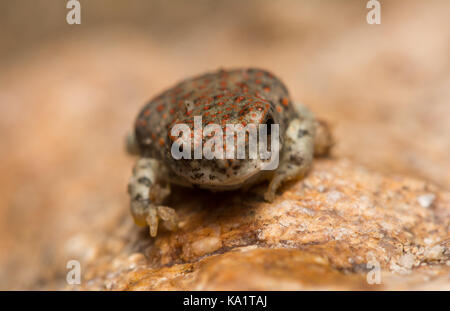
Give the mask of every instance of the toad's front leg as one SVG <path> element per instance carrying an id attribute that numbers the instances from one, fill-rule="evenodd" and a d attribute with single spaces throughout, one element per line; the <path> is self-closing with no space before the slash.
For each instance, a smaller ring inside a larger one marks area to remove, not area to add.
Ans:
<path id="1" fill-rule="evenodd" d="M 328 154 L 333 143 L 332 137 L 328 127 L 324 122 L 319 122 L 315 120 L 313 115 L 304 105 L 297 105 L 299 117 L 292 120 L 287 129 L 283 148 L 279 166 L 274 175 L 265 194 L 265 199 L 269 201 L 273 201 L 275 197 L 275 193 L 282 183 L 293 179 L 303 177 L 309 169 L 313 160 L 314 156 L 324 156 Z"/>
<path id="2" fill-rule="evenodd" d="M 136 224 L 143 226 L 148 225 L 151 237 L 155 237 L 157 234 L 159 220 L 162 220 L 162 224 L 167 229 L 171 231 L 177 229 L 178 221 L 175 210 L 166 206 L 162 205 L 163 200 L 170 194 L 170 184 L 158 177 L 163 169 L 160 165 L 158 161 L 147 158 L 140 158 L 133 169 L 133 173 L 128 186 L 128 191 L 131 201 L 131 211 Z"/>

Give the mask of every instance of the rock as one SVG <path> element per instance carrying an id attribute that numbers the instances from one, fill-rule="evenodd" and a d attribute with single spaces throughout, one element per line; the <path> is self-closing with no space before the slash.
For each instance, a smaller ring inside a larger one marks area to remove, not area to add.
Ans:
<path id="1" fill-rule="evenodd" d="M 433 202 L 435 199 L 435 195 L 433 194 L 425 194 L 420 196 L 419 195 L 418 200 L 419 204 L 423 207 L 426 208 L 430 207 Z"/>
<path id="2" fill-rule="evenodd" d="M 317 160 L 307 179 L 286 185 L 273 204 L 262 201 L 263 185 L 244 195 L 238 192 L 220 194 L 176 189 L 171 202 L 176 208 L 181 218 L 181 228 L 175 232 L 160 232 L 156 239 L 149 238 L 147 230 L 134 225 L 128 212 L 123 213 L 118 223 L 102 229 L 101 239 L 97 233 L 85 239 L 96 242 L 97 249 L 86 248 L 86 254 L 78 253 L 79 258 L 89 258 L 83 262 L 85 279 L 81 289 L 143 290 L 231 290 L 366 289 L 411 289 L 432 288 L 441 289 L 443 282 L 448 288 L 449 254 L 450 194 L 422 181 L 398 176 L 385 176 L 343 160 Z M 433 208 L 424 208 L 415 198 L 430 191 L 437 195 Z M 381 284 L 368 284 L 367 278 L 372 268 L 368 262 L 379 264 Z M 120 247 L 105 251 L 105 245 L 116 230 L 123 232 Z M 436 241 L 431 247 L 425 242 Z"/>

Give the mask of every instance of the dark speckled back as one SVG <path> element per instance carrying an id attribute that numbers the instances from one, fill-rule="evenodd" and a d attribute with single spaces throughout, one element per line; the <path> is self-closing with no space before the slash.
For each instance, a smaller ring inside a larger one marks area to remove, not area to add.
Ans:
<path id="1" fill-rule="evenodd" d="M 165 161 L 170 155 L 170 148 L 173 140 L 168 135 L 172 126 L 177 123 L 184 123 L 192 128 L 194 121 L 194 116 L 202 116 L 203 127 L 212 123 L 220 125 L 223 129 L 226 124 L 240 124 L 244 125 L 252 123 L 258 124 L 265 123 L 269 119 L 280 125 L 280 133 L 282 137 L 289 120 L 296 116 L 287 90 L 283 83 L 271 73 L 263 70 L 248 68 L 250 69 L 222 70 L 214 73 L 210 73 L 184 80 L 151 100 L 142 110 L 139 114 L 135 126 L 136 135 L 143 156 L 151 157 Z"/>

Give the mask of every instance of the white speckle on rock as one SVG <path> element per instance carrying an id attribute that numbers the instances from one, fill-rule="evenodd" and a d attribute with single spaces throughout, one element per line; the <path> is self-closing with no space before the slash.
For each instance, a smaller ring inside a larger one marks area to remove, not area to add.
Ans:
<path id="1" fill-rule="evenodd" d="M 392 272 L 395 273 L 402 275 L 410 274 L 413 271 L 410 269 L 408 269 L 402 266 L 398 265 L 393 261 L 391 261 L 389 267 Z"/>
<path id="2" fill-rule="evenodd" d="M 393 230 L 393 226 L 392 224 L 385 221 L 381 221 L 380 224 L 384 230 L 389 231 Z"/>
<path id="3" fill-rule="evenodd" d="M 297 205 L 297 206 L 299 210 L 300 211 L 304 214 L 311 216 L 313 216 L 317 213 L 315 211 L 309 208 L 304 207 Z"/>
<path id="4" fill-rule="evenodd" d="M 430 193 L 422 195 L 417 198 L 418 203 L 424 208 L 429 208 L 432 204 L 434 201 L 436 197 L 434 194 Z"/>
<path id="5" fill-rule="evenodd" d="M 127 260 L 129 265 L 128 268 L 130 269 L 134 269 L 139 265 L 145 263 L 145 256 L 141 253 L 134 253 L 129 256 L 128 256 Z"/>
<path id="6" fill-rule="evenodd" d="M 277 205 L 277 210 L 281 216 L 282 215 L 286 212 L 284 211 L 286 211 L 290 210 L 295 207 L 296 207 L 297 203 L 296 201 L 290 200 L 287 200 L 283 201 L 278 204 Z"/>
<path id="7" fill-rule="evenodd" d="M 344 196 L 341 192 L 334 190 L 327 194 L 327 200 L 331 203 L 333 204 L 342 199 Z"/>
<path id="8" fill-rule="evenodd" d="M 361 196 L 357 201 L 357 208 L 362 209 L 360 210 L 365 210 L 373 207 L 373 203 L 370 198 L 369 198 L 366 196 Z"/>
<path id="9" fill-rule="evenodd" d="M 288 220 L 290 219 L 282 219 L 278 222 L 279 224 L 280 225 L 284 227 L 289 227 L 292 223 L 293 222 Z"/>
<path id="10" fill-rule="evenodd" d="M 425 237 L 424 242 L 426 245 L 430 245 L 434 243 L 432 242 L 435 241 L 431 238 L 426 238 Z"/>
<path id="11" fill-rule="evenodd" d="M 426 249 L 424 255 L 426 259 L 431 260 L 439 260 L 442 256 L 445 250 L 441 245 L 436 245 L 434 246 Z"/>
<path id="12" fill-rule="evenodd" d="M 336 234 L 334 236 L 335 240 L 341 240 L 345 237 L 351 235 L 349 236 L 353 235 L 353 233 L 352 231 L 345 228 L 341 228 L 339 229 L 338 229 Z"/>
<path id="13" fill-rule="evenodd" d="M 410 254 L 405 254 L 401 256 L 398 263 L 403 267 L 409 270 L 410 269 L 414 266 L 415 261 L 415 257 L 414 255 L 409 253 Z"/>
<path id="14" fill-rule="evenodd" d="M 207 237 L 202 239 L 201 239 L 192 243 L 191 245 L 193 253 L 197 256 L 201 256 L 210 253 L 214 252 L 222 246 L 222 243 L 220 239 L 216 237 Z"/>

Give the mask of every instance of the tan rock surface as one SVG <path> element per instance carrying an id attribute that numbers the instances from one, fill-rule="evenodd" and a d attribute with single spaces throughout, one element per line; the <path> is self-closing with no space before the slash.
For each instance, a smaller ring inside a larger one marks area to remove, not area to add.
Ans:
<path id="1" fill-rule="evenodd" d="M 431 284 L 448 286 L 450 252 L 448 235 L 450 194 L 422 181 L 394 176 L 386 177 L 341 160 L 321 160 L 316 163 L 313 171 L 305 180 L 285 187 L 283 194 L 272 204 L 265 203 L 257 193 L 225 195 L 197 193 L 193 195 L 181 189 L 174 196 L 180 198 L 174 202 L 182 220 L 180 230 L 174 233 L 164 232 L 154 240 L 148 237 L 146 229 L 138 230 L 126 215 L 117 219 L 123 223 L 112 224 L 102 236 L 87 233 L 77 237 L 79 245 L 71 255 L 75 258 L 88 258 L 87 253 L 95 254 L 84 262 L 86 282 L 83 289 L 207 289 L 254 289 L 387 289 L 398 288 L 396 278 L 404 278 L 410 281 L 401 284 L 405 289 L 421 289 Z M 368 262 L 374 259 L 378 261 L 382 270 L 382 283 L 374 287 L 367 284 Z M 431 194 L 436 197 L 429 206 L 424 207 L 419 203 L 421 196 Z M 115 242 L 111 245 L 111 235 Z"/>
<path id="2" fill-rule="evenodd" d="M 24 16 L 1 16 L 0 67 L 0 228 L 0 289 L 449 289 L 450 134 L 450 43 L 449 3 L 445 1 L 400 1 L 383 3 L 383 25 L 372 27 L 365 23 L 366 8 L 360 1 L 331 2 L 303 1 L 227 1 L 227 5 L 174 1 L 171 7 L 164 1 L 151 2 L 146 9 L 111 6 L 108 15 L 101 0 L 84 8 L 90 16 L 77 29 L 64 24 L 64 7 L 47 11 L 50 2 L 36 1 L 41 10 L 32 10 L 44 23 L 31 28 Z M 306 179 L 285 186 L 273 205 L 261 201 L 261 187 L 249 193 L 214 194 L 177 189 L 171 199 L 182 219 L 180 230 L 174 233 L 162 232 L 155 241 L 149 238 L 146 229 L 135 227 L 129 214 L 126 185 L 134 159 L 125 156 L 123 140 L 143 102 L 179 79 L 218 67 L 255 66 L 270 69 L 285 80 L 294 98 L 307 104 L 315 113 L 332 124 L 337 142 L 331 159 L 319 159 Z M 66 282 L 66 263 L 73 258 L 81 262 L 82 285 L 69 287 Z M 368 263 L 377 261 L 382 269 L 380 286 L 367 284 Z M 0 14 L 11 12 L 4 3 L 0 4 Z"/>

